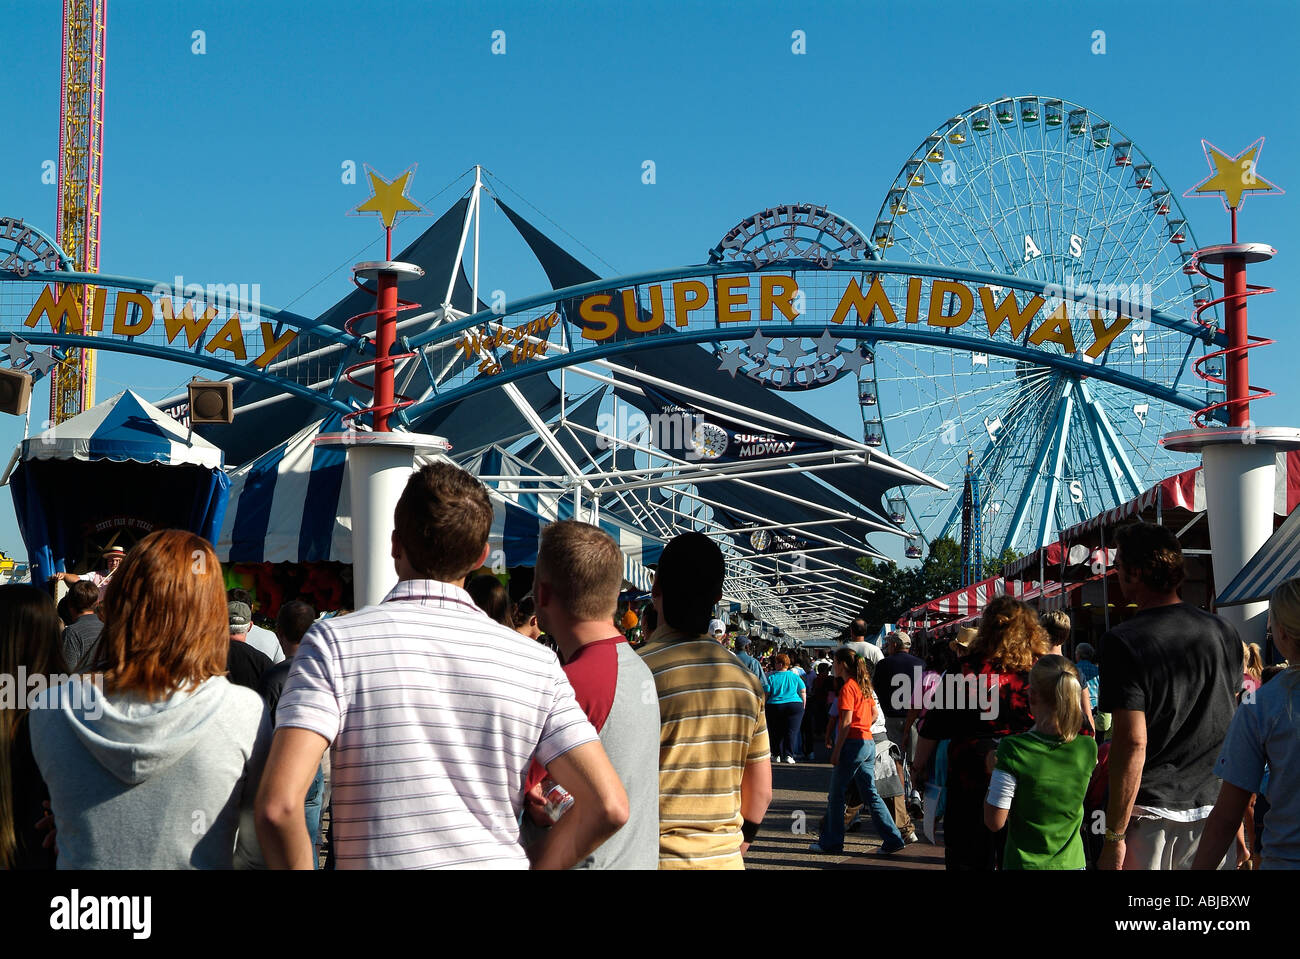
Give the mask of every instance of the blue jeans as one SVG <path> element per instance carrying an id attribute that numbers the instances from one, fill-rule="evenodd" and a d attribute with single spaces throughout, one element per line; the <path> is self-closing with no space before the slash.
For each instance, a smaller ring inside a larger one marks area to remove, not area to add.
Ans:
<path id="1" fill-rule="evenodd" d="M 905 843 L 884 802 L 877 792 L 874 780 L 876 749 L 874 741 L 848 738 L 842 745 L 839 763 L 833 767 L 827 803 L 826 820 L 819 844 L 824 850 L 835 852 L 842 850 L 844 838 L 845 795 L 850 782 L 855 780 L 864 803 L 864 809 L 870 813 L 874 825 L 884 844 L 883 848 L 891 850 L 901 848 Z"/>
<path id="2" fill-rule="evenodd" d="M 305 813 L 306 823 L 313 850 L 313 868 L 316 868 L 316 852 L 319 848 L 320 840 L 321 803 L 323 796 L 323 767 L 318 767 L 317 773 L 308 791 L 305 802 Z"/>

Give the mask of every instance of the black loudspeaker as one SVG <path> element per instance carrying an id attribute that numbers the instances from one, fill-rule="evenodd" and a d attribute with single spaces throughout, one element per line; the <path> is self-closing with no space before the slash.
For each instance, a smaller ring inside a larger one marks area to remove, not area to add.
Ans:
<path id="1" fill-rule="evenodd" d="M 188 384 L 190 417 L 191 424 L 229 424 L 233 422 L 233 384 L 229 381 L 201 381 L 195 380 Z"/>
<path id="2" fill-rule="evenodd" d="M 0 370 L 0 413 L 23 415 L 27 413 L 31 397 L 32 377 L 25 373 L 15 370 L 4 368 Z"/>

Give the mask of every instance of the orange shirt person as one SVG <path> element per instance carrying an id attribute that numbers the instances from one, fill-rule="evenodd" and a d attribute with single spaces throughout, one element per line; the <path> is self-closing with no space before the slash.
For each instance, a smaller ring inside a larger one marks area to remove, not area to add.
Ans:
<path id="1" fill-rule="evenodd" d="M 825 818 L 820 838 L 809 847 L 811 852 L 839 854 L 843 851 L 845 797 L 850 781 L 856 781 L 865 809 L 870 811 L 873 823 L 882 840 L 878 854 L 888 856 L 903 848 L 905 842 L 886 805 L 876 789 L 874 777 L 876 748 L 871 731 L 875 710 L 871 681 L 865 660 L 848 647 L 840 647 L 835 653 L 833 667 L 837 678 L 844 681 L 838 699 L 837 734 L 831 757 L 832 771 Z"/>

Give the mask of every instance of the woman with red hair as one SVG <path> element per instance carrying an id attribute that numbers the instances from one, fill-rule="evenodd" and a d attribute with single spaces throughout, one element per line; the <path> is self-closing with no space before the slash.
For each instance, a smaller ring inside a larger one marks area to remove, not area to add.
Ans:
<path id="1" fill-rule="evenodd" d="M 958 669 L 945 673 L 935 690 L 935 703 L 919 727 L 919 738 L 912 768 L 913 781 L 920 790 L 931 755 L 940 740 L 948 739 L 947 792 L 944 815 L 945 868 L 960 871 L 993 871 L 999 862 L 1002 843 L 984 824 L 984 802 L 990 779 L 992 758 L 1002 737 L 1029 731 L 1035 724 L 1029 705 L 1029 674 L 1036 660 L 1047 652 L 1047 634 L 1032 607 L 1005 595 L 992 600 L 984 610 L 977 633 Z"/>
<path id="2" fill-rule="evenodd" d="M 272 731 L 260 696 L 230 683 L 225 676 L 229 641 L 227 603 L 220 564 L 206 540 L 185 531 L 167 530 L 151 534 L 131 550 L 109 584 L 104 600 L 105 622 L 100 645 L 106 673 L 80 676 L 44 693 L 29 718 L 33 751 L 49 790 L 58 832 L 60 869 L 131 869 L 228 868 L 262 863 L 252 817 L 254 799 Z"/>

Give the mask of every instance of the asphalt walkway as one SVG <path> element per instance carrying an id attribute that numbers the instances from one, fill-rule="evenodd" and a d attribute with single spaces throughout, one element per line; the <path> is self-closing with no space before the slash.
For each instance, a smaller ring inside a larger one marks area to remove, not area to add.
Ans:
<path id="1" fill-rule="evenodd" d="M 819 823 L 824 813 L 831 771 L 830 764 L 809 762 L 792 765 L 773 765 L 774 795 L 761 831 L 746 856 L 746 869 L 874 869 L 914 871 L 943 869 L 943 848 L 922 840 L 889 857 L 879 857 L 873 853 L 882 845 L 868 818 L 846 835 L 843 853 L 833 856 L 808 852 L 809 845 L 816 840 Z"/>

